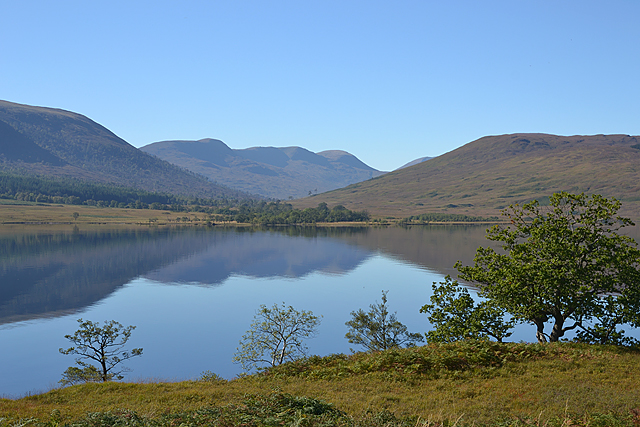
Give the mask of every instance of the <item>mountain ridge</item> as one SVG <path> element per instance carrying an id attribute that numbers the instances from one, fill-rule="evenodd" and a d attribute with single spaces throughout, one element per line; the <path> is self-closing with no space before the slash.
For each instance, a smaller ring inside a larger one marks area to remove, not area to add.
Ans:
<path id="1" fill-rule="evenodd" d="M 328 150 L 316 153 L 298 146 L 280 147 L 253 147 L 241 149 L 232 149 L 219 139 L 206 138 L 198 140 L 179 140 L 159 141 L 139 148 L 143 151 L 207 177 L 216 182 L 251 193 L 278 199 L 292 199 L 341 187 L 378 176 L 384 173 L 368 166 L 355 156 L 343 150 Z"/>
<path id="2" fill-rule="evenodd" d="M 439 212 L 475 215 L 495 215 L 508 205 L 538 199 L 544 203 L 547 197 L 554 192 L 560 191 L 596 193 L 623 201 L 622 213 L 640 218 L 640 137 L 628 135 L 584 135 L 564 136 L 536 133 L 518 133 L 483 137 L 433 159 L 360 183 L 294 202 L 295 207 L 316 206 L 319 202 L 342 204 L 350 209 L 367 210 L 374 215 L 404 217 L 426 213 Z"/>
<path id="3" fill-rule="evenodd" d="M 0 148 L 3 154 L 0 159 L 0 169 L 17 173 L 48 176 L 66 176 L 94 182 L 107 183 L 152 191 L 211 198 L 222 197 L 238 197 L 241 192 L 225 188 L 210 182 L 205 178 L 149 155 L 134 147 L 105 127 L 83 115 L 60 109 L 19 104 L 0 100 Z"/>

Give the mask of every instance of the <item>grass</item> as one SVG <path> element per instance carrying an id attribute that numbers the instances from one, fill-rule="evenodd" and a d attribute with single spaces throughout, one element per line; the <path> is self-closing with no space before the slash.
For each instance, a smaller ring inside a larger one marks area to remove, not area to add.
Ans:
<path id="1" fill-rule="evenodd" d="M 160 226 L 167 225 L 207 225 L 207 214 L 196 212 L 173 212 L 162 210 L 140 209 L 104 208 L 81 205 L 65 205 L 47 204 L 0 199 L 0 226 L 7 227 L 18 225 L 22 226 L 45 225 L 86 225 L 90 226 L 111 225 L 123 225 L 127 226 L 148 225 Z M 440 220 L 430 220 L 431 223 L 475 223 L 479 218 L 470 217 L 466 220 L 451 221 L 457 215 L 435 214 Z M 361 227 L 370 224 L 362 222 L 331 222 L 329 223 L 316 223 L 315 226 L 330 227 Z M 78 218 L 73 217 L 74 212 L 79 214 Z M 185 216 L 190 221 L 184 221 Z M 180 217 L 180 221 L 175 220 Z"/>
<path id="2" fill-rule="evenodd" d="M 164 224 L 176 218 L 185 216 L 194 217 L 194 213 L 187 214 L 182 212 L 176 213 L 155 210 L 141 209 L 101 208 L 89 206 L 40 204 L 21 202 L 21 204 L 5 203 L 0 203 L 0 224 L 6 225 L 27 224 L 62 224 L 85 225 L 122 225 L 149 224 L 154 219 L 153 223 Z M 72 216 L 75 211 L 80 215 L 76 219 Z M 201 219 L 204 215 L 198 214 Z"/>
<path id="3" fill-rule="evenodd" d="M 482 426 L 541 425 L 588 426 L 605 425 L 640 426 L 640 352 L 624 348 L 564 343 L 546 345 L 478 342 L 463 342 L 373 353 L 312 357 L 228 382 L 208 374 L 203 380 L 172 383 L 115 383 L 78 385 L 16 400 L 0 400 L 0 426 L 32 425 L 158 425 L 268 426 L 272 425 L 343 426 Z"/>

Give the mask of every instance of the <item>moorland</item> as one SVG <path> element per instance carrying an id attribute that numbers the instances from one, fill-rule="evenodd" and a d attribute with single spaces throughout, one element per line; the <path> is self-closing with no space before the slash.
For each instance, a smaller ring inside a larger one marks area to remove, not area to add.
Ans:
<path id="1" fill-rule="evenodd" d="M 471 341 L 378 352 L 310 358 L 277 366 L 264 372 L 227 381 L 211 373 L 204 373 L 201 379 L 183 382 L 167 382 L 152 379 L 131 383 L 108 382 L 77 385 L 15 400 L 0 399 L 0 425 L 149 426 L 277 426 L 368 426 L 373 427 L 424 426 L 637 426 L 640 421 L 640 374 L 637 368 L 640 358 L 639 352 L 619 347 L 565 343 L 545 344 L 505 344 Z"/>

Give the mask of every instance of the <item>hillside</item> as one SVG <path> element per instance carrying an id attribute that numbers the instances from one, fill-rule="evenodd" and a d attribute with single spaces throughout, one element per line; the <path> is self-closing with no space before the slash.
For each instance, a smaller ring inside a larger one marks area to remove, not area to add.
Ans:
<path id="1" fill-rule="evenodd" d="M 368 210 L 372 215 L 401 217 L 430 212 L 460 213 L 475 215 L 495 215 L 508 205 L 537 199 L 543 203 L 550 194 L 557 191 L 596 193 L 617 198 L 623 202 L 622 214 L 640 219 L 640 137 L 623 135 L 561 136 L 542 134 L 512 134 L 485 137 L 467 144 L 453 151 L 419 164 L 389 173 L 383 176 L 338 190 L 299 200 L 293 204 L 297 207 L 314 206 L 323 201 L 330 205 L 341 204 L 351 209 Z"/>
<path id="2" fill-rule="evenodd" d="M 397 170 L 399 170 L 405 168 L 424 162 L 433 158 L 434 157 L 421 157 L 405 164 L 402 166 L 396 169 Z"/>
<path id="3" fill-rule="evenodd" d="M 143 146 L 141 150 L 167 161 L 207 177 L 216 182 L 251 193 L 279 199 L 297 198 L 342 187 L 378 176 L 384 173 L 370 167 L 351 154 L 341 150 L 333 150 L 314 153 L 300 147 L 255 147 L 244 149 L 232 149 L 220 140 L 210 139 L 204 139 L 196 141 L 162 141 Z"/>
<path id="4" fill-rule="evenodd" d="M 538 344 L 478 342 L 468 341 L 368 353 L 338 354 L 322 357 L 315 356 L 275 367 L 263 373 L 227 381 L 207 371 L 200 379 L 173 383 L 153 379 L 127 383 L 90 383 L 52 390 L 46 393 L 29 395 L 18 400 L 0 399 L 0 425 L 113 426 L 201 426 L 416 427 L 474 426 L 637 426 L 640 422 L 638 403 L 640 376 L 637 366 L 640 361 L 639 351 L 621 347 L 583 345 L 570 343 Z"/>
<path id="5" fill-rule="evenodd" d="M 236 197 L 240 193 L 214 184 L 201 177 L 142 152 L 97 123 L 82 115 L 63 110 L 17 104 L 0 100 L 0 169 L 19 173 L 74 177 L 85 180 L 122 185 L 146 190 L 207 197 L 229 196 Z"/>

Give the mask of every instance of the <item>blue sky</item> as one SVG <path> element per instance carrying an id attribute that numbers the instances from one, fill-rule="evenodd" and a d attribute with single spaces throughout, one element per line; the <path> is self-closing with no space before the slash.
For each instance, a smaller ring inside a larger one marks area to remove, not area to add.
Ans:
<path id="1" fill-rule="evenodd" d="M 443 154 L 482 136 L 518 132 L 539 132 L 565 135 L 611 133 L 640 135 L 640 1 L 625 1 L 348 1 L 65 1 L 4 0 L 0 17 L 0 99 L 26 104 L 60 108 L 84 114 L 138 147 L 160 140 L 218 138 L 234 149 L 255 146 L 301 146 L 314 151 L 343 148 L 379 170 L 392 170 L 416 158 Z"/>

